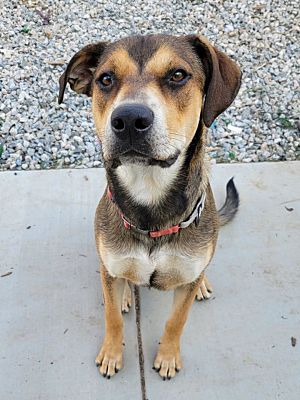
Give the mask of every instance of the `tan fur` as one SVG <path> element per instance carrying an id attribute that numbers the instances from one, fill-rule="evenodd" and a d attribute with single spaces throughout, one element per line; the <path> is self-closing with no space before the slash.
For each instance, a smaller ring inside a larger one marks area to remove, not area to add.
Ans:
<path id="1" fill-rule="evenodd" d="M 191 72 L 189 64 L 184 60 L 177 55 L 175 51 L 166 44 L 161 45 L 154 55 L 151 58 L 148 62 L 145 67 L 145 72 L 154 76 L 158 76 L 163 77 L 168 70 L 179 66 L 188 70 L 188 72 Z"/>
<path id="2" fill-rule="evenodd" d="M 120 279 L 112 278 L 107 272 L 103 264 L 101 267 L 101 274 L 102 286 L 105 304 L 105 320 L 106 332 L 104 341 L 100 351 L 95 361 L 97 366 L 99 366 L 99 370 L 102 375 L 110 377 L 114 375 L 118 370 L 122 368 L 123 338 L 123 321 L 121 311 L 121 304 L 125 281 Z"/>
<path id="3" fill-rule="evenodd" d="M 113 70 L 117 77 L 128 80 L 136 74 L 137 74 L 138 70 L 137 66 L 124 48 L 119 47 L 109 55 L 108 59 L 102 64 L 98 67 L 95 78 L 99 77 L 102 73 L 107 72 Z"/>
<path id="4" fill-rule="evenodd" d="M 157 355 L 154 362 L 154 367 L 159 373 L 162 378 L 172 378 L 182 367 L 182 363 L 180 353 L 180 340 L 184 325 L 187 319 L 189 310 L 195 298 L 198 289 L 203 278 L 203 274 L 201 274 L 199 278 L 194 282 L 187 285 L 181 286 L 175 290 L 172 310 L 171 315 L 166 324 L 164 332 L 160 340 L 160 343 Z"/>

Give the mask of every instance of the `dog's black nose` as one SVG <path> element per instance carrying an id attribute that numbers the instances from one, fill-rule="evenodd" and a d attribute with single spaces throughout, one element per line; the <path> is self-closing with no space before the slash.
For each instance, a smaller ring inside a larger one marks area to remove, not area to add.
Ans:
<path id="1" fill-rule="evenodd" d="M 113 112 L 111 116 L 111 124 L 113 132 L 121 139 L 125 139 L 132 135 L 136 137 L 136 134 L 146 134 L 150 129 L 153 123 L 154 117 L 152 110 L 148 107 L 142 104 L 125 104 L 116 108 Z"/>

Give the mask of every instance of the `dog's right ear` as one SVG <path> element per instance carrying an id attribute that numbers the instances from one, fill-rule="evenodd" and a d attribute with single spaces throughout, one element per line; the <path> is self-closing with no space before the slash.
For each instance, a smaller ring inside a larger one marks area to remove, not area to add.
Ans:
<path id="1" fill-rule="evenodd" d="M 65 71 L 61 76 L 59 80 L 59 90 L 58 103 L 61 104 L 63 100 L 65 89 L 68 82 L 72 90 L 78 93 L 85 94 L 88 96 L 91 96 L 92 83 L 94 72 L 105 49 L 108 43 L 104 42 L 98 42 L 100 43 L 87 45 L 74 55 L 70 61 Z"/>

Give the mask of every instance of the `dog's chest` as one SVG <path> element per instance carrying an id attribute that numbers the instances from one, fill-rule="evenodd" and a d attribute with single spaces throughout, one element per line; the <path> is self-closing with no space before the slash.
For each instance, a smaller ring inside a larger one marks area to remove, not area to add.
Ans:
<path id="1" fill-rule="evenodd" d="M 103 261 L 108 271 L 112 276 L 127 279 L 135 284 L 144 285 L 151 285 L 161 289 L 172 289 L 180 285 L 194 281 L 201 273 L 208 263 L 210 259 L 208 249 L 205 249 L 200 256 L 195 257 L 187 256 L 166 246 L 157 251 L 153 252 L 150 256 L 144 249 L 132 250 L 128 253 L 118 254 L 111 252 L 107 253 Z"/>

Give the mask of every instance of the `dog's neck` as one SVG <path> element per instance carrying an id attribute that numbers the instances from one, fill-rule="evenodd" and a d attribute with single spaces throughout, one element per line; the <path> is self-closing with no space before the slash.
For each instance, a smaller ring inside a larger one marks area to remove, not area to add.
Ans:
<path id="1" fill-rule="evenodd" d="M 150 166 L 132 164 L 122 165 L 116 169 L 116 175 L 120 183 L 126 190 L 130 196 L 137 203 L 143 206 L 154 207 L 167 195 L 178 175 L 180 169 L 184 161 L 184 156 L 180 155 L 174 164 L 167 168 L 163 168 L 159 166 Z"/>
<path id="2" fill-rule="evenodd" d="M 167 168 L 162 168 L 159 166 L 146 166 L 133 164 L 121 165 L 114 169 L 106 167 L 108 184 L 113 194 L 115 202 L 122 212 L 131 223 L 143 229 L 164 228 L 166 225 L 175 224 L 186 218 L 192 211 L 201 194 L 205 189 L 207 182 L 207 171 L 204 158 L 204 148 L 205 134 L 203 126 L 199 124 L 199 126 L 194 138 L 187 150 L 181 154 L 173 165 Z"/>

